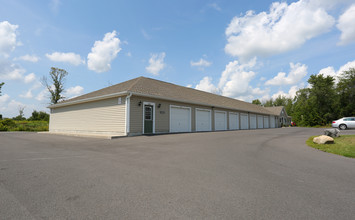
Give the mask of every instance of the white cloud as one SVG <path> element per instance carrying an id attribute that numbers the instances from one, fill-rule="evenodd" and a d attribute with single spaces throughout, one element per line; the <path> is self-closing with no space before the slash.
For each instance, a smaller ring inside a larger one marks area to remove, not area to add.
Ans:
<path id="1" fill-rule="evenodd" d="M 16 30 L 18 27 L 18 25 L 13 25 L 11 24 L 7 21 L 2 21 L 4 22 L 0 22 L 0 55 L 3 55 L 4 57 L 8 57 L 10 53 L 14 50 L 19 43 L 16 38 Z"/>
<path id="2" fill-rule="evenodd" d="M 296 93 L 300 88 L 299 86 L 295 85 L 296 86 L 292 86 L 289 90 L 288 93 L 286 93 L 283 91 L 281 91 L 281 90 L 271 96 L 271 98 L 275 100 L 277 98 L 280 96 L 284 96 L 284 97 L 293 99 L 296 95 Z"/>
<path id="3" fill-rule="evenodd" d="M 339 18 L 338 22 L 337 27 L 342 33 L 341 32 L 340 40 L 339 44 L 342 45 L 348 44 L 352 42 L 355 42 L 355 4 L 354 4 L 348 8 Z"/>
<path id="4" fill-rule="evenodd" d="M 76 66 L 85 63 L 85 61 L 81 59 L 80 55 L 76 54 L 72 52 L 66 53 L 59 52 L 55 52 L 51 54 L 46 54 L 46 57 L 52 61 L 57 62 L 62 62 L 69 63 Z"/>
<path id="5" fill-rule="evenodd" d="M 25 94 L 20 94 L 19 96 L 23 98 L 33 98 L 32 89 L 28 90 Z"/>
<path id="6" fill-rule="evenodd" d="M 217 3 L 213 3 L 206 5 L 210 8 L 212 8 L 218 11 L 221 11 L 222 10 L 218 5 Z"/>
<path id="7" fill-rule="evenodd" d="M 202 58 L 198 61 L 194 62 L 195 61 L 190 61 L 190 65 L 192 66 L 203 67 L 209 67 L 212 63 Z"/>
<path id="8" fill-rule="evenodd" d="M 38 56 L 34 55 L 31 55 L 27 54 L 23 56 L 20 56 L 20 57 L 13 59 L 16 60 L 20 60 L 27 61 L 35 63 L 39 61 L 40 58 Z"/>
<path id="9" fill-rule="evenodd" d="M 76 87 L 71 87 L 66 90 L 65 93 L 66 98 L 72 98 L 76 96 L 81 95 L 83 92 L 84 88 L 80 86 L 74 86 Z"/>
<path id="10" fill-rule="evenodd" d="M 5 95 L 1 95 L 0 98 L 0 106 L 4 106 L 6 102 L 10 99 L 10 96 L 7 94 L 3 94 Z"/>
<path id="11" fill-rule="evenodd" d="M 243 16 L 233 18 L 225 32 L 228 42 L 225 48 L 225 52 L 233 56 L 237 56 L 242 60 L 247 60 L 255 56 L 268 56 L 285 52 L 299 47 L 308 40 L 328 31 L 329 31 L 335 22 L 333 17 L 328 14 L 320 4 L 316 4 L 311 1 L 304 0 L 300 0 L 289 5 L 285 2 L 281 3 L 277 2 L 272 3 L 269 12 L 262 12 L 256 15 L 254 11 L 249 11 Z"/>
<path id="12" fill-rule="evenodd" d="M 165 52 L 161 52 L 163 53 L 156 54 L 152 54 L 150 59 L 149 60 L 149 66 L 146 67 L 146 71 L 149 73 L 152 73 L 154 75 L 159 75 L 159 72 L 165 68 L 164 57 L 165 59 Z"/>
<path id="13" fill-rule="evenodd" d="M 31 73 L 29 74 L 24 77 L 24 81 L 25 83 L 29 83 L 33 82 L 36 78 L 36 75 L 33 73 Z"/>
<path id="14" fill-rule="evenodd" d="M 47 99 L 49 94 L 47 89 L 44 89 L 39 93 L 38 94 L 36 97 L 36 100 L 41 101 L 45 100 L 46 99 Z"/>
<path id="15" fill-rule="evenodd" d="M 335 67 L 329 66 L 325 68 L 321 69 L 317 75 L 323 74 L 321 75 L 325 76 L 330 76 L 335 78 L 335 83 L 338 83 L 339 79 L 339 78 L 343 72 L 349 70 L 351 68 L 355 68 L 355 60 L 353 61 L 351 61 L 340 67 L 338 71 L 337 71 L 333 68 Z"/>
<path id="16" fill-rule="evenodd" d="M 304 64 L 298 63 L 296 64 L 290 63 L 290 71 L 287 77 L 285 72 L 280 72 L 273 78 L 265 82 L 265 85 L 275 85 L 273 86 L 279 85 L 277 86 L 284 85 L 290 85 L 295 84 L 302 80 L 307 74 L 307 66 Z"/>
<path id="17" fill-rule="evenodd" d="M 26 70 L 19 66 L 6 60 L 0 60 L 0 79 L 3 80 L 21 80 L 23 79 L 23 75 L 26 71 Z"/>
<path id="18" fill-rule="evenodd" d="M 207 77 L 205 77 L 199 82 L 200 83 L 196 85 L 195 89 L 196 89 L 212 93 L 218 93 L 218 89 L 212 84 L 212 79 L 213 78 L 205 76 Z"/>
<path id="19" fill-rule="evenodd" d="M 102 41 L 95 41 L 94 45 L 91 49 L 91 51 L 88 55 L 87 57 L 88 61 L 88 67 L 89 69 L 99 73 L 109 71 L 111 68 L 111 62 L 115 59 L 117 55 L 120 51 L 121 50 L 120 45 L 120 39 L 116 37 L 116 31 L 112 31 L 114 32 L 110 32 L 106 33 Z"/>
<path id="20" fill-rule="evenodd" d="M 250 90 L 249 84 L 254 77 L 256 73 L 250 70 L 256 65 L 256 59 L 253 59 L 249 62 L 244 64 L 240 64 L 237 60 L 229 63 L 223 72 L 219 81 L 218 87 L 222 95 L 235 98 L 237 97 L 247 95 Z"/>

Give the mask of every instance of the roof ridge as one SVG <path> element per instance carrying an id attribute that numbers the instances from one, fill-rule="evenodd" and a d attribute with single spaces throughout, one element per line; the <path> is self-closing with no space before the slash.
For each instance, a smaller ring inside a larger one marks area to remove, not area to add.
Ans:
<path id="1" fill-rule="evenodd" d="M 141 76 L 136 78 L 135 79 L 135 80 L 130 86 L 127 90 L 128 91 L 132 90 L 133 86 L 134 86 L 139 82 L 137 81 L 143 80 L 141 79 L 146 77 Z"/>

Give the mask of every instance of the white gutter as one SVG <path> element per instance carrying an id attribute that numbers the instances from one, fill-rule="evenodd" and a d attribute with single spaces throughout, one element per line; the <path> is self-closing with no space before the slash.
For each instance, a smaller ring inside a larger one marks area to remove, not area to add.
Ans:
<path id="1" fill-rule="evenodd" d="M 126 101 L 125 105 L 126 103 L 125 119 L 126 119 L 125 122 L 125 132 L 127 136 L 130 131 L 130 98 L 132 95 L 132 93 L 129 93 L 126 98 Z"/>

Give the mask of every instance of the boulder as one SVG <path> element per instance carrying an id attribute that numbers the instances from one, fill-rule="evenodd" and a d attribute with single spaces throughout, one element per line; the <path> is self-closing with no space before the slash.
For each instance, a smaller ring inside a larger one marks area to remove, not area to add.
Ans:
<path id="1" fill-rule="evenodd" d="M 324 135 L 331 137 L 338 137 L 340 136 L 339 133 L 340 132 L 339 129 L 333 128 L 335 129 L 325 129 L 324 131 Z"/>
<path id="2" fill-rule="evenodd" d="M 316 137 L 313 139 L 313 143 L 320 144 L 334 144 L 334 139 L 331 137 L 325 135 L 321 135 L 321 136 Z"/>

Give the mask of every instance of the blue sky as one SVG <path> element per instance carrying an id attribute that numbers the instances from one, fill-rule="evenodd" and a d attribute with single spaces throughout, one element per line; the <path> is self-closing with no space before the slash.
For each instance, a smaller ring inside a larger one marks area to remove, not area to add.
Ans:
<path id="1" fill-rule="evenodd" d="M 307 80 L 311 74 L 321 74 L 337 76 L 343 71 L 355 66 L 355 0 L 342 0 L 256 1 L 200 1 L 196 0 L 184 1 L 84 1 L 46 0 L 36 1 L 0 0 L 0 82 L 5 82 L 0 99 L 0 113 L 5 117 L 17 116 L 20 107 L 24 107 L 27 118 L 33 110 L 45 110 L 49 102 L 48 94 L 40 82 L 41 76 L 47 76 L 51 67 L 63 68 L 69 72 L 65 85 L 65 96 L 69 98 L 137 77 L 144 76 L 248 101 L 255 99 L 267 100 L 282 95 L 293 97 L 298 89 L 307 87 Z"/>

